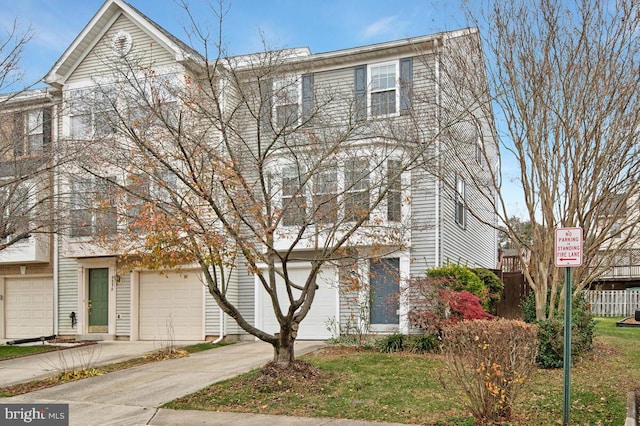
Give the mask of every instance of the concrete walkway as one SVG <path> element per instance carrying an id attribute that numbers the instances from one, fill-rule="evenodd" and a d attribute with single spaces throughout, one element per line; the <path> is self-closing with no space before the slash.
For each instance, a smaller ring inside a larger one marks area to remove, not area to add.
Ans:
<path id="1" fill-rule="evenodd" d="M 61 403 L 70 405 L 70 425 L 193 425 L 197 424 L 210 425 L 236 424 L 251 425 L 277 425 L 281 424 L 324 425 L 362 425 L 374 423 L 342 420 L 310 418 L 298 418 L 230 413 L 218 413 L 202 411 L 177 411 L 156 408 L 170 401 L 201 389 L 212 383 L 232 377 L 263 365 L 272 358 L 273 350 L 271 346 L 262 342 L 244 342 L 194 354 L 185 358 L 157 362 L 92 378 L 77 381 L 11 398 L 0 399 L 0 403 Z M 296 342 L 296 354 L 301 355 L 317 349 L 323 345 L 317 342 Z M 137 342 L 116 342 L 112 344 L 123 349 Z M 33 364 L 39 365 L 38 356 L 31 357 Z M 138 351 L 146 349 L 139 345 Z"/>

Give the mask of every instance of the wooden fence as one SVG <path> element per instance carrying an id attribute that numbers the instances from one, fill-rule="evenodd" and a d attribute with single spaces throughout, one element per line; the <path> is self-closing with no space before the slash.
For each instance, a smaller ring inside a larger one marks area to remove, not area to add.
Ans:
<path id="1" fill-rule="evenodd" d="M 633 316 L 636 309 L 640 309 L 640 290 L 584 290 L 585 300 L 590 304 L 593 315 L 607 317 L 614 317 Z"/>

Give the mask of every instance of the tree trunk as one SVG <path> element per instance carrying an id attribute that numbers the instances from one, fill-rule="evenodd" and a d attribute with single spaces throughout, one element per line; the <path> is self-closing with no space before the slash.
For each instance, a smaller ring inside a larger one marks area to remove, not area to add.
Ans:
<path id="1" fill-rule="evenodd" d="M 287 366 L 296 360 L 295 359 L 294 348 L 295 338 L 291 336 L 290 332 L 286 333 L 279 333 L 277 336 L 278 338 L 273 345 L 274 349 L 274 357 L 273 362 L 283 366 Z"/>

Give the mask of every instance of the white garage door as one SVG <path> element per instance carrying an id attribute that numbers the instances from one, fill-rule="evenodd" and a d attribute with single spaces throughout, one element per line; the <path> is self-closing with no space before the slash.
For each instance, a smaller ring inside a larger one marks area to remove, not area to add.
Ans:
<path id="1" fill-rule="evenodd" d="M 24 338 L 46 336 L 53 335 L 53 282 L 51 278 L 6 278 L 5 283 L 5 338 Z"/>
<path id="2" fill-rule="evenodd" d="M 162 274 L 155 272 L 141 272 L 139 282 L 139 340 L 146 340 L 168 341 L 177 340 L 200 340 L 204 339 L 203 326 L 203 285 L 199 279 L 197 273 L 180 274 L 176 273 Z"/>
<path id="3" fill-rule="evenodd" d="M 297 338 L 304 340 L 323 340 L 333 337 L 327 326 L 335 319 L 337 314 L 338 294 L 336 282 L 336 273 L 334 267 L 328 266 L 322 268 L 317 279 L 318 287 L 310 311 L 300 325 Z M 278 333 L 279 327 L 272 308 L 270 299 L 257 280 L 256 282 L 259 287 L 258 295 L 262 328 L 269 333 Z M 294 283 L 303 286 L 308 276 L 310 268 L 309 264 L 289 266 L 289 273 Z M 283 282 L 279 277 L 278 286 L 279 299 L 282 307 L 288 306 L 288 300 Z M 294 294 L 296 295 L 300 292 L 294 289 Z"/>

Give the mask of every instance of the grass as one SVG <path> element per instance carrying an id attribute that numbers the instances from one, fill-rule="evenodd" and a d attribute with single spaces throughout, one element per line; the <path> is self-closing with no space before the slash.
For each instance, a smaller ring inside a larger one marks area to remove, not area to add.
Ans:
<path id="1" fill-rule="evenodd" d="M 0 387 L 0 398 L 19 395 L 34 391 L 51 387 L 61 384 L 86 378 L 105 374 L 167 359 L 165 351 L 160 350 L 141 357 L 135 358 L 125 361 L 97 367 L 87 366 L 87 368 L 69 371 L 61 371 L 57 374 L 53 376 L 24 383 L 17 384 L 4 387 Z M 227 345 L 228 343 L 225 342 L 214 345 L 207 343 L 201 343 L 184 347 L 180 347 L 179 357 Z M 30 355 L 38 352 L 29 352 L 18 356 Z M 23 349 L 28 347 L 20 347 Z"/>
<path id="2" fill-rule="evenodd" d="M 58 348 L 54 346 L 48 345 L 19 346 L 6 345 L 2 345 L 0 348 L 0 361 L 13 358 L 25 356 L 29 355 L 57 350 Z"/>
<path id="3" fill-rule="evenodd" d="M 167 404 L 167 408 L 246 412 L 321 417 L 347 418 L 368 421 L 386 421 L 446 426 L 453 425 L 474 425 L 464 406 L 465 398 L 455 385 L 442 376 L 443 359 L 439 355 L 384 354 L 373 351 L 338 348 L 329 348 L 302 358 L 320 369 L 321 375 L 313 381 L 281 379 L 275 382 L 265 382 L 259 370 L 212 386 Z M 640 388 L 640 352 L 638 348 L 640 328 L 622 328 L 614 326 L 617 319 L 597 319 L 594 351 L 586 358 L 575 362 L 571 374 L 571 425 L 618 425 L 624 423 L 627 391 Z M 514 425 L 546 425 L 561 424 L 563 415 L 563 369 L 538 371 L 514 408 Z"/>

